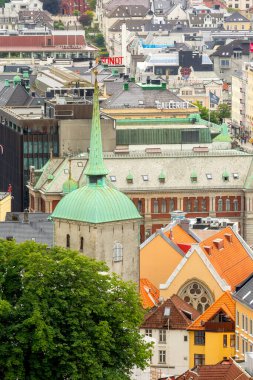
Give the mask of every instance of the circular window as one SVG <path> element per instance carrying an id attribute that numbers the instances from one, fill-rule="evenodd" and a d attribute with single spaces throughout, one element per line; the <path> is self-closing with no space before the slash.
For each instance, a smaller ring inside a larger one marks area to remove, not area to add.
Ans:
<path id="1" fill-rule="evenodd" d="M 189 282 L 180 289 L 178 293 L 179 297 L 181 297 L 186 302 L 190 304 L 197 310 L 201 313 L 203 313 L 214 301 L 213 297 L 210 290 L 204 285 L 195 281 L 193 282 Z"/>

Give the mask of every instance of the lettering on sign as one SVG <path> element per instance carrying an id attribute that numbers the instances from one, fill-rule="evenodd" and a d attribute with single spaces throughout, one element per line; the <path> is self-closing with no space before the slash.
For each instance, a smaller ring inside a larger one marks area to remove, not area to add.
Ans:
<path id="1" fill-rule="evenodd" d="M 101 57 L 101 62 L 105 64 L 112 65 L 122 65 L 123 63 L 123 57 L 121 56 L 117 57 Z"/>
<path id="2" fill-rule="evenodd" d="M 177 102 L 173 101 L 165 102 L 156 101 L 157 109 L 176 109 L 189 108 L 190 106 L 189 102 Z"/>

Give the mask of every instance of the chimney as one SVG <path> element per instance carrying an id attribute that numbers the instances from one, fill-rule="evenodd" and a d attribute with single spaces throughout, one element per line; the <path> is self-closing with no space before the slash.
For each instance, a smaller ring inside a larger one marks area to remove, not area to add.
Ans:
<path id="1" fill-rule="evenodd" d="M 226 233 L 224 235 L 228 242 L 232 243 L 232 234 Z"/>
<path id="2" fill-rule="evenodd" d="M 220 250 L 223 248 L 224 248 L 224 240 L 220 238 L 213 240 L 213 242 L 217 249 Z"/>
<path id="3" fill-rule="evenodd" d="M 211 246 L 205 246 L 203 247 L 209 256 L 210 254 L 211 256 L 211 248 L 212 250 Z"/>
<path id="4" fill-rule="evenodd" d="M 190 228 L 190 220 L 188 219 L 184 219 L 180 221 L 180 225 L 183 229 L 185 231 L 188 233 Z"/>

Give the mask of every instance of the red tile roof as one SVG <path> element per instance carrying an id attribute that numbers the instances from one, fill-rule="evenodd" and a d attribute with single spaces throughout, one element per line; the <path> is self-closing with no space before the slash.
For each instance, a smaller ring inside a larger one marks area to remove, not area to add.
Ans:
<path id="1" fill-rule="evenodd" d="M 222 310 L 234 323 L 235 319 L 235 302 L 231 296 L 229 292 L 225 292 L 202 314 L 189 326 L 188 330 L 205 330 L 205 326 L 203 322 L 206 322 L 212 319 L 218 312 Z"/>
<path id="2" fill-rule="evenodd" d="M 144 309 L 151 308 L 158 305 L 159 303 L 160 291 L 147 279 L 140 279 L 140 294 L 142 305 Z"/>
<path id="3" fill-rule="evenodd" d="M 225 228 L 214 235 L 204 240 L 199 244 L 205 254 L 220 276 L 231 286 L 231 290 L 233 291 L 236 285 L 240 283 L 250 275 L 253 271 L 253 259 L 244 247 L 230 226 Z"/>
<path id="4" fill-rule="evenodd" d="M 199 316 L 199 312 L 195 310 L 192 306 L 183 301 L 181 298 L 174 294 L 170 299 L 166 300 L 163 304 L 152 310 L 146 315 L 145 320 L 141 327 L 141 328 L 156 329 L 161 329 L 159 328 L 168 329 L 168 323 L 169 325 L 169 329 L 177 329 L 184 330 Z M 167 310 L 168 315 L 164 315 Z"/>
<path id="5" fill-rule="evenodd" d="M 218 363 L 214 365 L 205 365 L 196 367 L 191 370 L 189 370 L 180 376 L 176 377 L 176 380 L 246 380 L 253 379 L 237 365 L 233 359 L 229 359 Z"/>

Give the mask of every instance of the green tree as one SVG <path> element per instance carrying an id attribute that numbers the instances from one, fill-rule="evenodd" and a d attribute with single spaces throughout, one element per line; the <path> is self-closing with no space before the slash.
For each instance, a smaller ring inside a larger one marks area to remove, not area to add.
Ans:
<path id="1" fill-rule="evenodd" d="M 218 116 L 220 120 L 220 122 L 222 122 L 224 118 L 230 118 L 231 116 L 231 109 L 229 105 L 225 103 L 222 103 L 218 105 L 218 109 L 217 110 Z"/>
<path id="2" fill-rule="evenodd" d="M 94 10 L 96 9 L 96 0 L 87 0 L 88 5 L 89 9 Z"/>
<path id="3" fill-rule="evenodd" d="M 59 12 L 59 1 L 57 0 L 43 0 L 43 10 L 45 10 L 54 15 L 58 14 Z"/>
<path id="4" fill-rule="evenodd" d="M 124 282 L 114 275 L 110 276 L 105 264 L 88 258 L 76 252 L 57 247 L 51 248 L 31 242 L 18 244 L 13 241 L 0 241 L 0 378 L 4 380 L 80 380 L 128 380 L 131 369 L 134 365 L 144 368 L 151 351 L 137 330 L 143 316 L 135 284 Z"/>
<path id="5" fill-rule="evenodd" d="M 93 13 L 89 11 L 85 12 L 87 13 L 82 14 L 79 18 L 79 22 L 84 26 L 90 26 L 92 22 L 93 18 Z"/>
<path id="6" fill-rule="evenodd" d="M 95 44 L 99 47 L 105 47 L 105 41 L 103 35 L 100 33 L 96 35 L 95 40 Z"/>

